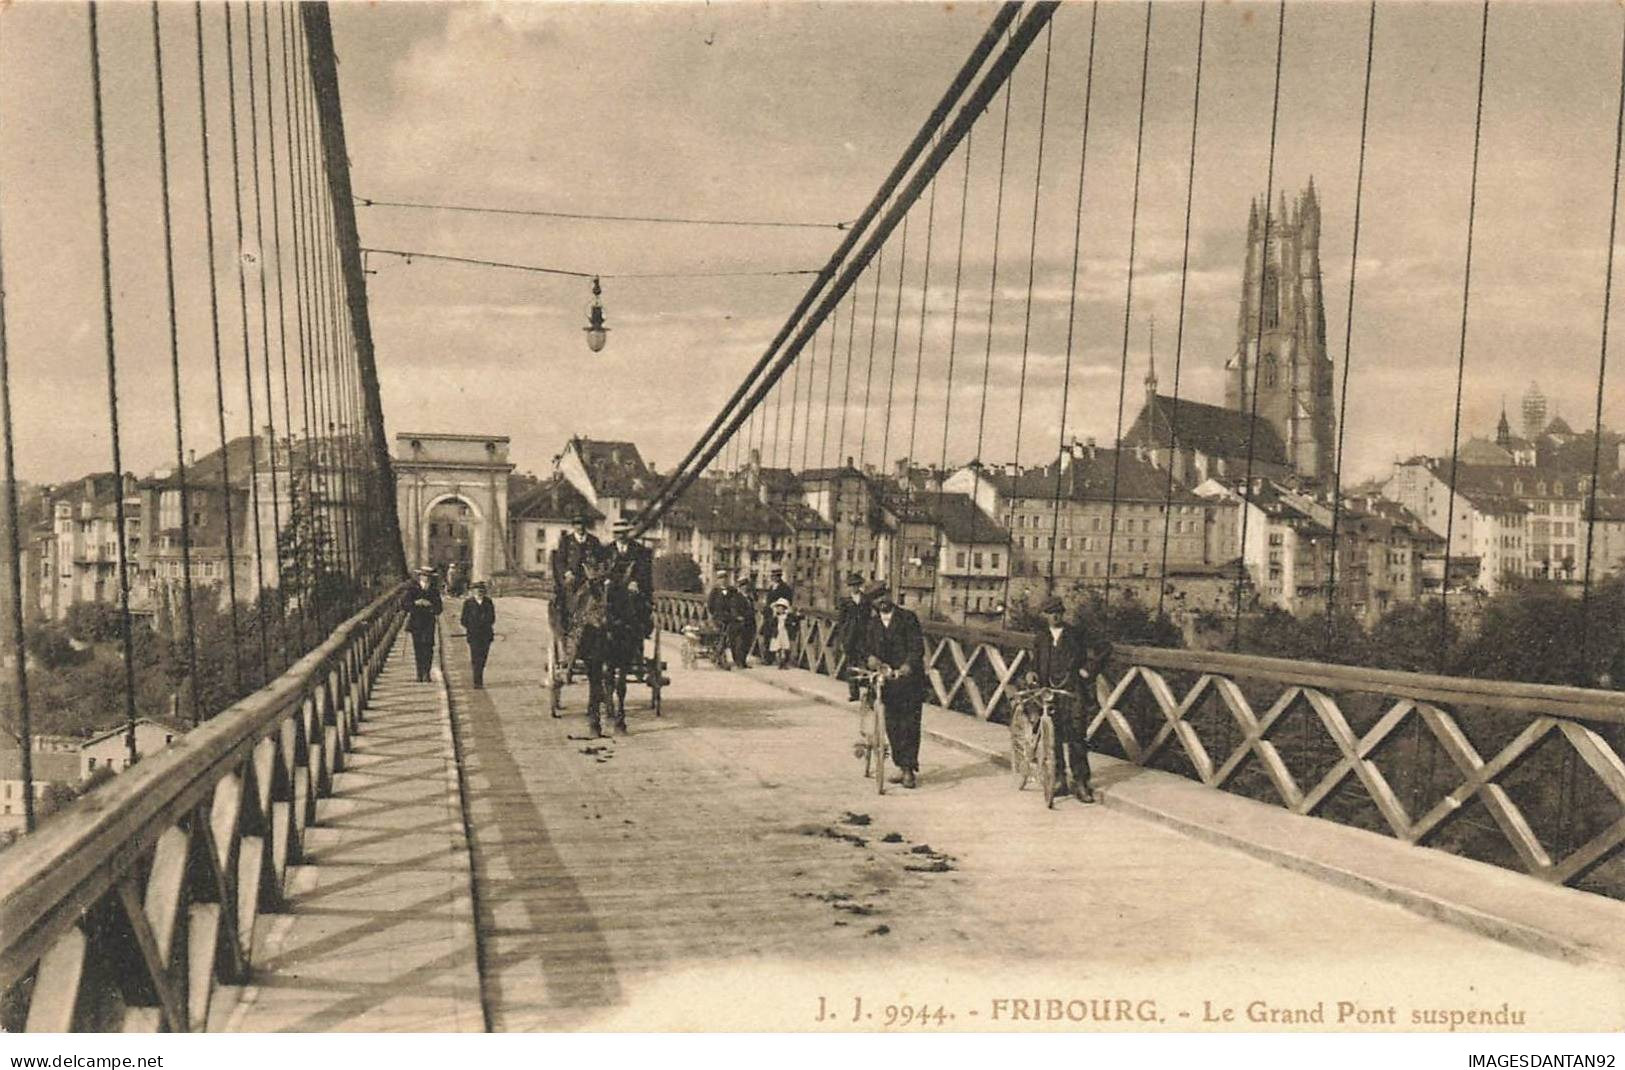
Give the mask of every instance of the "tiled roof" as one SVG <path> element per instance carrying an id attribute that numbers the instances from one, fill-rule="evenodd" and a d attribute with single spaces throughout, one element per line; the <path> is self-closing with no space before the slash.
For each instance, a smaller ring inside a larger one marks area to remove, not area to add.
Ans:
<path id="1" fill-rule="evenodd" d="M 1196 504 L 1203 501 L 1175 481 L 1170 489 L 1168 473 L 1140 459 L 1130 451 L 1122 451 L 1121 462 L 1114 464 L 1118 450 L 1094 449 L 1092 454 L 1086 449 L 1068 463 L 1060 478 L 1060 496 L 1071 501 L 1111 501 L 1115 489 L 1117 500 L 1180 504 Z M 1007 497 L 1033 499 L 1052 499 L 1056 493 L 1056 465 L 1027 470 L 1014 477 L 984 471 L 983 476 Z"/>
<path id="2" fill-rule="evenodd" d="M 31 774 L 35 783 L 58 782 L 74 784 L 80 781 L 80 758 L 78 752 L 34 751 L 31 755 Z M 11 746 L 0 750 L 0 780 L 21 780 L 21 752 Z"/>
<path id="3" fill-rule="evenodd" d="M 593 506 L 577 488 L 562 476 L 555 476 L 523 495 L 510 505 L 510 516 L 516 519 L 571 521 L 575 516 L 584 514 L 596 520 L 602 518 L 604 514 Z"/>
<path id="4" fill-rule="evenodd" d="M 1180 445 L 1211 456 L 1230 458 L 1246 458 L 1249 437 L 1253 438 L 1253 458 L 1259 463 L 1285 465 L 1289 464 L 1285 446 L 1274 426 L 1262 416 L 1255 420 L 1251 414 L 1182 398 L 1178 399 L 1158 394 L 1144 406 L 1123 440 L 1130 445 L 1166 445 L 1176 432 Z"/>
<path id="5" fill-rule="evenodd" d="M 627 441 L 597 440 L 577 438 L 572 441 L 598 497 L 649 498 L 657 490 L 658 480 L 641 456 L 635 444 Z"/>
<path id="6" fill-rule="evenodd" d="M 944 534 L 950 541 L 961 544 L 1009 543 L 1011 537 L 1009 532 L 990 517 L 967 494 L 954 492 L 940 493 L 928 492 L 914 498 L 914 504 L 940 524 Z"/>

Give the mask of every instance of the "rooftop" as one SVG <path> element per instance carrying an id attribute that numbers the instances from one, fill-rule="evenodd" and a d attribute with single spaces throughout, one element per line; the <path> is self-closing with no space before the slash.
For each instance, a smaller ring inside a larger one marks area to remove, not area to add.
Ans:
<path id="1" fill-rule="evenodd" d="M 1180 445 L 1211 456 L 1242 459 L 1248 454 L 1248 440 L 1252 439 L 1254 461 L 1285 466 L 1289 463 L 1285 447 L 1275 427 L 1265 418 L 1254 419 L 1251 414 L 1191 400 L 1157 394 L 1148 400 L 1123 440 L 1126 444 L 1166 446 L 1175 435 Z"/>

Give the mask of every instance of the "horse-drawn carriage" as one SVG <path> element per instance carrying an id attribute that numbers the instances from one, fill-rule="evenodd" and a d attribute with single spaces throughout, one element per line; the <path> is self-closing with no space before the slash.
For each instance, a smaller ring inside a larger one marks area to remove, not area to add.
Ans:
<path id="1" fill-rule="evenodd" d="M 646 604 L 631 595 L 602 567 L 590 563 L 574 588 L 550 603 L 547 675 L 550 711 L 555 718 L 563 715 L 563 691 L 579 675 L 588 679 L 588 716 L 595 733 L 606 708 L 617 731 L 625 732 L 625 700 L 629 681 L 649 687 L 652 711 L 660 717 L 662 688 L 667 682 L 658 629 L 653 629 Z M 646 640 L 651 640 L 652 652 L 645 652 Z"/>

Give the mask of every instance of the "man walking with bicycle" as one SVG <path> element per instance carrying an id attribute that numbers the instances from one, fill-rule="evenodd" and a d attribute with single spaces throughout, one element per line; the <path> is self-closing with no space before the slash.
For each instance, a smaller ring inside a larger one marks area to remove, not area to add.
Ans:
<path id="1" fill-rule="evenodd" d="M 1036 636 L 1033 668 L 1027 675 L 1030 684 L 1064 690 L 1070 694 L 1058 696 L 1052 715 L 1055 731 L 1056 771 L 1071 770 L 1071 791 L 1081 802 L 1092 803 L 1095 799 L 1092 789 L 1084 720 L 1086 697 L 1093 686 L 1093 676 L 1099 666 L 1082 628 L 1065 622 L 1065 605 L 1059 596 L 1050 596 L 1040 607 L 1047 625 Z"/>
<path id="2" fill-rule="evenodd" d="M 892 780 L 909 789 L 916 788 L 925 683 L 923 635 L 918 617 L 907 609 L 898 606 L 885 583 L 878 580 L 866 593 L 875 611 L 868 621 L 866 650 L 870 669 L 885 667 L 887 678 L 882 694 L 887 734 L 895 763 L 900 771 Z"/>

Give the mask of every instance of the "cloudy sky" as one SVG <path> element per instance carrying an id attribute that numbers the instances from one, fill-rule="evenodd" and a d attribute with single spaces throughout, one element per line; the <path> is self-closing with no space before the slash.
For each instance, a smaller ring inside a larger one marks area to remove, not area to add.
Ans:
<path id="1" fill-rule="evenodd" d="M 333 18 L 355 191 L 361 197 L 584 212 L 833 222 L 856 217 L 993 14 L 983 4 L 335 4 Z M 877 300 L 872 274 L 860 283 L 846 442 L 839 441 L 850 303 L 830 329 L 803 359 L 814 402 L 809 457 L 900 455 L 913 414 L 915 355 L 924 355 L 914 454 L 934 461 L 942 450 L 949 337 L 954 334 L 955 373 L 946 455 L 1013 456 L 1023 338 L 1028 358 L 1021 459 L 1052 454 L 1059 427 L 1075 222 L 1080 236 L 1069 431 L 1108 439 L 1116 426 L 1145 5 L 1100 5 L 1081 223 L 1077 206 L 1091 7 L 1066 4 L 1015 73 L 999 215 L 1002 96 L 976 127 L 969 154 L 955 154 L 938 185 L 929 288 L 923 286 L 926 203 L 911 213 L 908 251 L 889 243 Z M 388 430 L 507 433 L 520 467 L 541 471 L 569 433 L 634 439 L 661 466 L 674 464 L 782 324 L 809 281 L 799 277 L 605 279 L 611 343 L 596 356 L 582 342 L 588 286 L 576 279 L 373 257 L 367 281 Z M 1599 348 L 1622 27 L 1617 4 L 1496 4 L 1491 12 L 1464 414 L 1467 433 L 1486 431 L 1535 379 L 1571 424 L 1590 423 Z M 1447 450 L 1460 328 L 1480 11 L 1476 4 L 1382 5 L 1378 17 L 1346 444 L 1355 476 L 1379 471 L 1398 454 Z M 109 466 L 84 9 L 54 3 L 0 9 L 0 211 L 21 474 L 54 479 Z M 1266 185 L 1276 8 L 1227 2 L 1207 9 L 1181 392 L 1220 402 L 1223 360 L 1234 350 L 1247 205 Z M 172 454 L 149 17 L 145 5 L 111 5 L 104 14 L 115 300 L 126 467 L 147 471 Z M 733 228 L 565 221 L 360 207 L 363 244 L 620 275 L 802 269 L 819 267 L 841 238 L 835 229 Z M 1312 176 L 1322 199 L 1329 350 L 1343 368 L 1367 7 L 1302 1 L 1288 5 L 1275 184 L 1294 195 Z M 1125 419 L 1139 404 L 1152 316 L 1162 390 L 1172 389 L 1198 13 L 1195 4 L 1158 4 L 1153 12 Z M 190 6 L 162 10 L 172 153 L 186 437 L 206 449 L 216 434 L 199 178 L 195 43 Z M 229 430 L 246 428 L 225 106 L 210 96 Z M 207 81 L 224 98 L 223 8 L 204 8 Z M 1042 182 L 1034 195 L 1045 48 L 1050 55 Z M 264 256 L 249 232 L 241 246 L 252 305 Z M 1605 421 L 1625 424 L 1623 368 L 1611 377 Z M 895 332 L 898 355 L 892 429 L 881 411 Z M 876 339 L 869 422 L 860 418 L 871 332 Z M 249 310 L 252 362 L 260 362 L 258 313 Z"/>

